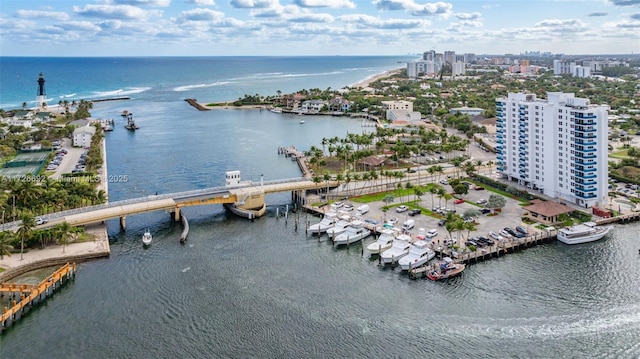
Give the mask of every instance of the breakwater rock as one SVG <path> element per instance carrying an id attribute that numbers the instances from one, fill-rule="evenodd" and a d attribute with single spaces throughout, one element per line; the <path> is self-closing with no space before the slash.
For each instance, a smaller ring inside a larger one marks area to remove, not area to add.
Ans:
<path id="1" fill-rule="evenodd" d="M 209 111 L 210 109 L 198 103 L 196 99 L 194 99 L 188 98 L 190 99 L 185 99 L 186 102 L 200 111 Z"/>

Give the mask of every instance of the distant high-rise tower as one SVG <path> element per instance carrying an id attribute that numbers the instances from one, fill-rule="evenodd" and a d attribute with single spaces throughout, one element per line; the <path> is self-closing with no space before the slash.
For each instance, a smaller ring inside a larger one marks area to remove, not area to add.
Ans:
<path id="1" fill-rule="evenodd" d="M 38 86 L 38 91 L 36 99 L 36 104 L 38 109 L 42 109 L 47 106 L 46 105 L 45 81 L 43 73 L 39 73 Z"/>

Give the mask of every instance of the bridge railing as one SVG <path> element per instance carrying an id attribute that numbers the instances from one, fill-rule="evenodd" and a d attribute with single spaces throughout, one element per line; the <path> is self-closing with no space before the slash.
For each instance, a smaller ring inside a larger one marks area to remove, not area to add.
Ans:
<path id="1" fill-rule="evenodd" d="M 255 186 L 260 186 L 260 182 L 256 183 L 251 181 L 232 186 L 221 186 L 163 194 L 157 195 L 152 195 L 116 201 L 95 205 L 66 210 L 44 215 L 49 219 L 57 219 L 72 215 L 90 212 L 98 210 L 117 207 L 125 205 L 136 204 L 157 200 L 170 199 L 176 199 L 195 196 L 212 194 L 230 190 Z M 277 184 L 308 181 L 308 179 L 300 178 L 290 178 L 286 179 L 264 181 L 265 185 Z M 6 222 L 3 227 L 9 229 L 21 225 L 21 221 Z"/>

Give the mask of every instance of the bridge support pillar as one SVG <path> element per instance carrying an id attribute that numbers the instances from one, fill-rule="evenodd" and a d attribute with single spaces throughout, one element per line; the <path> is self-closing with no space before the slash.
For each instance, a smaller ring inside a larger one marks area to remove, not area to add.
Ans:
<path id="1" fill-rule="evenodd" d="M 175 221 L 180 221 L 181 219 L 180 208 L 176 207 L 173 213 L 173 216 Z"/>
<path id="2" fill-rule="evenodd" d="M 126 230 L 126 218 L 127 217 L 123 216 L 119 218 L 120 222 L 120 226 L 122 230 Z"/>

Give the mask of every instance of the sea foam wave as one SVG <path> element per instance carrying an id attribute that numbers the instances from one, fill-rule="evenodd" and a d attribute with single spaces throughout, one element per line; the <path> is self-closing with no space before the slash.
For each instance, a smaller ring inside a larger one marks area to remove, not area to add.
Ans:
<path id="1" fill-rule="evenodd" d="M 114 90 L 110 91 L 106 91 L 98 92 L 100 91 L 93 92 L 93 97 L 99 97 L 120 96 L 124 96 L 128 95 L 141 93 L 147 91 L 151 89 L 151 87 L 130 87 L 130 88 Z"/>
<path id="2" fill-rule="evenodd" d="M 224 85 L 230 83 L 230 81 L 221 81 L 212 83 L 204 84 L 199 84 L 180 86 L 174 88 L 173 91 L 180 92 L 182 92 L 194 89 L 212 87 Z"/>

